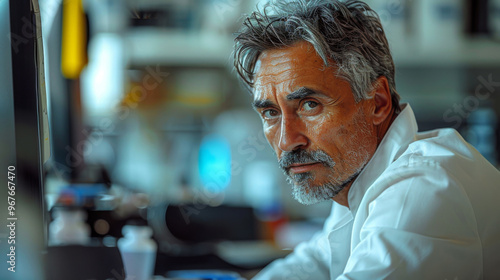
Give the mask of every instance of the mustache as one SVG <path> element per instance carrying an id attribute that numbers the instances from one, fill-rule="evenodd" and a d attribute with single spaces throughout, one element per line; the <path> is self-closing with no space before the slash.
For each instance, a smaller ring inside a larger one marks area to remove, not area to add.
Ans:
<path id="1" fill-rule="evenodd" d="M 304 164 L 315 163 L 317 162 L 331 168 L 336 165 L 335 164 L 334 160 L 327 154 L 323 150 L 307 151 L 302 149 L 298 149 L 290 152 L 284 152 L 278 162 L 280 168 L 284 170 L 288 173 L 288 170 L 292 164 Z"/>

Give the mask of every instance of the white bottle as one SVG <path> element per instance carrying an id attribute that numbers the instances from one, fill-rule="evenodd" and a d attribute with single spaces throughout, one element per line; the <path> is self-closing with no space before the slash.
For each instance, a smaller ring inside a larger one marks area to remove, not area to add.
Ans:
<path id="1" fill-rule="evenodd" d="M 54 221 L 50 223 L 49 229 L 50 233 L 49 238 L 49 244 L 53 246 L 56 245 L 87 245 L 90 241 L 90 227 L 85 223 L 86 215 L 82 210 L 78 210 L 63 208 L 54 209 Z"/>
<path id="2" fill-rule="evenodd" d="M 122 232 L 125 238 L 121 238 L 118 242 L 118 247 L 120 251 L 125 269 L 126 275 L 126 280 L 148 280 L 152 279 L 154 270 L 157 246 L 155 242 L 150 238 L 152 235 L 152 229 L 146 226 L 136 226 L 128 225 L 123 227 Z"/>

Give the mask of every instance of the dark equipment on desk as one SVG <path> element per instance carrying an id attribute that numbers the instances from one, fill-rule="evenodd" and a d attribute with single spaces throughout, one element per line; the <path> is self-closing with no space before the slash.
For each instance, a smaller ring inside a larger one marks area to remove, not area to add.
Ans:
<path id="1" fill-rule="evenodd" d="M 46 277 L 46 279 L 55 280 L 66 280 L 70 279 L 75 280 L 100 279 L 125 279 L 125 274 L 121 256 L 117 247 L 96 247 L 72 245 L 66 246 L 56 246 L 48 247 Z"/>
<path id="2" fill-rule="evenodd" d="M 159 245 L 155 275 L 165 275 L 168 271 L 179 270 L 206 269 L 218 269 L 234 271 L 246 271 L 252 269 L 260 269 L 271 260 L 264 257 L 258 262 L 243 266 L 231 263 L 219 255 L 218 246 L 222 240 L 237 243 L 245 243 L 258 242 L 261 238 L 260 234 L 261 230 L 259 222 L 254 213 L 254 209 L 250 207 L 221 205 L 216 207 L 198 204 L 192 204 L 170 205 L 164 204 L 154 206 L 148 209 L 148 223 L 154 230 L 156 239 Z"/>
<path id="3" fill-rule="evenodd" d="M 199 211 L 200 205 L 169 205 L 166 212 L 165 222 L 171 234 L 178 239 L 187 242 L 196 243 L 203 242 L 227 240 L 235 241 L 250 240 L 259 240 L 258 225 L 252 208 L 248 207 L 221 206 L 215 207 L 206 206 Z"/>

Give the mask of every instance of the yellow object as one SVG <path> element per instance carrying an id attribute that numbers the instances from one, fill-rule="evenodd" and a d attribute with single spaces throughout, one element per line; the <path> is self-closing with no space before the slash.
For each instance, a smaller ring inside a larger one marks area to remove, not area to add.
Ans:
<path id="1" fill-rule="evenodd" d="M 82 70 L 86 65 L 88 60 L 86 50 L 86 37 L 87 33 L 85 16 L 82 3 L 82 0 L 63 0 L 63 13 L 62 36 L 62 47 L 61 70 L 64 76 L 69 79 L 74 79 L 78 78 Z"/>

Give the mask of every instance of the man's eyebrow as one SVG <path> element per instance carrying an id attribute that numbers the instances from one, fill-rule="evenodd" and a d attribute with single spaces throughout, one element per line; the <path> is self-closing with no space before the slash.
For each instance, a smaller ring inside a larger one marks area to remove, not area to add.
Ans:
<path id="1" fill-rule="evenodd" d="M 301 99 L 311 95 L 314 95 L 321 94 L 321 93 L 306 87 L 302 87 L 298 89 L 291 93 L 286 96 L 286 99 L 289 100 Z"/>
<path id="2" fill-rule="evenodd" d="M 322 93 L 306 87 L 302 87 L 298 89 L 287 95 L 286 98 L 288 100 L 293 100 L 305 98 L 305 97 L 313 95 L 325 95 Z M 255 100 L 252 104 L 252 105 L 254 109 L 258 109 L 270 107 L 274 105 L 273 101 L 267 100 Z"/>
<path id="3" fill-rule="evenodd" d="M 255 100 L 254 102 L 253 100 L 252 107 L 255 109 L 259 109 L 269 107 L 275 104 L 272 101 L 268 100 Z"/>

